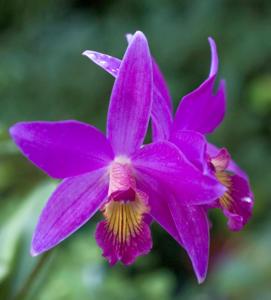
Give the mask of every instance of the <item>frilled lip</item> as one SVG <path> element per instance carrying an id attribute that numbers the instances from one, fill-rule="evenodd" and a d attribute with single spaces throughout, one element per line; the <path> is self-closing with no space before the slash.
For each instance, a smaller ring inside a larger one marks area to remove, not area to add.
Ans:
<path id="1" fill-rule="evenodd" d="M 227 187 L 227 191 L 218 199 L 216 206 L 222 209 L 223 213 L 228 219 L 228 227 L 234 231 L 238 231 L 242 229 L 252 216 L 252 211 L 254 202 L 252 192 L 248 181 L 246 176 L 243 176 L 243 171 L 236 168 L 231 168 L 236 164 L 231 160 L 231 156 L 225 148 L 223 148 L 215 152 L 212 157 L 210 155 L 210 162 L 214 175 L 223 185 Z"/>

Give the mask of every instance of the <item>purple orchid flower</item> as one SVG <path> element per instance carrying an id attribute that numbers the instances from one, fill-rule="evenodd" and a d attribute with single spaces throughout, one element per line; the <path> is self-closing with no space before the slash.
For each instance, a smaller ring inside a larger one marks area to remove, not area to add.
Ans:
<path id="1" fill-rule="evenodd" d="M 213 132 L 223 120 L 225 113 L 226 101 L 225 82 L 222 80 L 216 93 L 213 94 L 214 85 L 218 70 L 218 58 L 216 45 L 213 39 L 209 38 L 211 50 L 211 64 L 209 76 L 198 88 L 183 98 L 178 107 L 173 124 L 172 135 L 170 140 L 177 145 L 185 138 L 187 150 L 184 146 L 182 150 L 191 161 L 206 173 L 213 174 L 214 177 L 227 188 L 226 192 L 218 199 L 214 202 L 213 206 L 220 208 L 228 219 L 228 227 L 233 231 L 241 230 L 251 217 L 253 205 L 253 194 L 246 173 L 238 167 L 236 163 L 232 160 L 229 153 L 225 148 L 219 149 L 206 141 L 204 135 Z M 187 139 L 187 131 L 193 130 L 198 132 L 197 142 Z M 189 149 L 192 145 L 193 150 Z"/>
<path id="2" fill-rule="evenodd" d="M 253 196 L 249 184 L 247 176 L 231 159 L 227 151 L 223 149 L 219 150 L 207 142 L 204 135 L 213 132 L 224 118 L 226 102 L 225 83 L 221 81 L 217 92 L 213 93 L 214 86 L 218 69 L 218 57 L 215 43 L 213 39 L 209 38 L 211 50 L 211 64 L 209 76 L 198 88 L 183 98 L 179 105 L 174 120 L 172 116 L 172 107 L 171 100 L 166 83 L 154 59 L 152 58 L 154 87 L 152 109 L 151 113 L 153 141 L 168 140 L 174 143 L 199 170 L 216 178 L 226 189 L 224 194 L 208 206 L 196 205 L 192 203 L 185 205 L 182 197 L 171 194 L 169 201 L 163 205 L 168 206 L 177 231 L 175 238 L 186 250 L 191 260 L 199 282 L 205 279 L 207 272 L 209 252 L 209 228 L 206 207 L 220 207 L 229 220 L 228 224 L 230 229 L 235 230 L 241 229 L 251 216 L 253 201 Z M 121 61 L 113 57 L 93 51 L 85 51 L 83 54 L 117 78 Z M 131 39 L 131 35 L 127 35 L 128 43 Z M 219 164 L 223 159 L 223 168 Z"/>
<path id="3" fill-rule="evenodd" d="M 104 214 L 104 220 L 99 223 L 96 230 L 96 239 L 110 265 L 120 261 L 127 265 L 133 263 L 137 257 L 148 253 L 153 245 L 149 225 L 151 216 L 174 237 L 179 236 L 165 200 L 171 189 L 187 202 L 204 204 L 209 203 L 224 193 L 225 189 L 217 180 L 205 175 L 191 163 L 186 158 L 175 145 L 167 141 L 159 141 L 148 145 L 142 146 L 148 125 L 152 103 L 153 82 L 151 58 L 146 37 L 140 32 L 136 32 L 130 42 L 123 59 L 118 68 L 118 75 L 113 86 L 107 118 L 107 138 L 97 129 L 89 125 L 75 121 L 49 122 L 27 122 L 15 124 L 10 130 L 12 138 L 24 155 L 38 167 L 54 178 L 64 179 L 50 198 L 42 212 L 33 237 L 31 253 L 37 255 L 54 247 L 84 224 L 99 210 Z M 161 190 L 161 185 L 166 188 Z"/>

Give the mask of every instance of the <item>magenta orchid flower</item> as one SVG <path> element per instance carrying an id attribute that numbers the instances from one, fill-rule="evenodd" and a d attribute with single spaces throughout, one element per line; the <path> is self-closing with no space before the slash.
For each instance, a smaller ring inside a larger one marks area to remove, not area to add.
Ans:
<path id="1" fill-rule="evenodd" d="M 195 205 L 191 202 L 184 205 L 184 201 L 181 196 L 173 193 L 163 206 L 168 206 L 177 231 L 177 235 L 173 235 L 178 242 L 183 245 L 189 255 L 199 282 L 204 280 L 207 273 L 209 250 L 209 227 L 206 207 L 220 207 L 229 220 L 229 227 L 233 230 L 241 229 L 251 216 L 253 198 L 247 177 L 243 171 L 231 160 L 227 150 L 220 150 L 207 142 L 204 135 L 213 132 L 222 121 L 224 117 L 226 100 L 225 91 L 225 82 L 221 81 L 217 92 L 213 93 L 218 67 L 218 59 L 216 47 L 214 40 L 209 38 L 212 56 L 210 72 L 208 78 L 195 90 L 182 98 L 173 120 L 171 99 L 164 79 L 156 62 L 152 59 L 154 85 L 152 111 L 151 112 L 153 141 L 168 140 L 174 143 L 199 170 L 217 179 L 225 188 L 225 192 L 210 205 L 206 206 L 200 205 Z M 93 51 L 86 51 L 82 53 L 117 78 L 121 61 L 113 57 Z M 131 35 L 127 35 L 128 41 L 131 40 Z"/>
<path id="2" fill-rule="evenodd" d="M 191 161 L 206 173 L 213 174 L 214 177 L 227 188 L 226 192 L 218 199 L 215 201 L 214 206 L 220 208 L 228 219 L 228 227 L 232 230 L 236 231 L 242 229 L 252 215 L 253 201 L 253 194 L 250 187 L 247 175 L 237 165 L 231 158 L 229 153 L 225 148 L 219 149 L 206 141 L 204 135 L 213 132 L 222 121 L 225 115 L 226 97 L 224 80 L 222 80 L 216 93 L 213 93 L 214 85 L 218 70 L 218 58 L 216 45 L 213 39 L 209 38 L 212 56 L 209 77 L 194 91 L 184 97 L 178 106 L 173 125 L 171 140 L 177 145 L 184 139 L 187 141 L 186 146 L 181 149 Z M 196 142 L 191 140 L 187 140 L 187 136 L 191 130 L 199 132 Z"/>
<path id="3" fill-rule="evenodd" d="M 113 86 L 107 118 L 107 136 L 92 126 L 75 121 L 49 122 L 27 122 L 15 124 L 10 130 L 12 138 L 24 155 L 38 167 L 54 178 L 64 179 L 51 196 L 42 212 L 33 237 L 31 253 L 37 255 L 54 247 L 88 221 L 100 209 L 105 219 L 98 224 L 95 235 L 98 245 L 103 249 L 103 255 L 112 265 L 119 261 L 128 264 L 133 263 L 137 257 L 148 253 L 152 246 L 151 232 L 149 227 L 152 217 L 175 238 L 179 235 L 165 201 L 171 189 L 182 197 L 186 203 L 210 203 L 225 192 L 225 187 L 208 175 L 206 176 L 191 163 L 186 158 L 175 145 L 167 141 L 159 141 L 148 145 L 142 146 L 147 129 L 152 105 L 153 79 L 152 63 L 146 38 L 141 32 L 136 32 L 131 40 L 122 61 L 118 67 L 118 75 Z M 161 190 L 161 185 L 167 188 Z"/>

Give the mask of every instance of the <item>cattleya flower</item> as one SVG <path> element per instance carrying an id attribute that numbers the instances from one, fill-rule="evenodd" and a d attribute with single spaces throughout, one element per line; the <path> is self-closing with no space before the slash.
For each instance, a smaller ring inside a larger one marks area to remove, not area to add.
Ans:
<path id="1" fill-rule="evenodd" d="M 51 196 L 42 212 L 33 237 L 31 253 L 37 255 L 54 247 L 84 224 L 100 209 L 105 219 L 99 223 L 96 230 L 96 240 L 111 265 L 121 260 L 124 264 L 131 264 L 140 255 L 148 253 L 152 246 L 151 232 L 149 227 L 152 217 L 175 238 L 180 240 L 177 228 L 173 220 L 166 201 L 170 198 L 171 190 L 182 198 L 183 203 L 200 204 L 209 203 L 223 194 L 225 190 L 222 184 L 209 174 L 205 175 L 190 162 L 175 145 L 165 140 L 142 146 L 147 129 L 152 105 L 153 81 L 152 63 L 146 38 L 140 31 L 132 37 L 122 61 L 118 66 L 118 75 L 113 86 L 107 118 L 107 136 L 94 127 L 77 121 L 47 122 L 25 122 L 15 124 L 10 130 L 12 138 L 22 152 L 27 158 L 53 178 L 64 179 Z"/>
<path id="2" fill-rule="evenodd" d="M 209 76 L 198 88 L 184 97 L 179 105 L 174 120 L 172 114 L 172 106 L 170 96 L 164 79 L 154 59 L 152 60 L 154 85 L 153 100 L 151 115 L 152 119 L 152 131 L 153 141 L 169 140 L 179 147 L 179 148 L 194 165 L 205 174 L 212 176 L 225 187 L 225 193 L 207 205 L 194 205 L 193 201 L 185 205 L 181 195 L 171 194 L 165 202 L 169 209 L 178 234 L 174 237 L 188 252 L 199 282 L 203 281 L 207 273 L 209 246 L 209 228 L 207 214 L 207 208 L 220 207 L 229 220 L 228 225 L 231 230 L 239 230 L 245 225 L 251 216 L 253 204 L 253 197 L 246 174 L 232 161 L 228 152 L 225 148 L 220 150 L 206 141 L 205 135 L 214 131 L 224 118 L 226 98 L 224 81 L 220 82 L 217 92 L 213 92 L 218 69 L 218 57 L 215 43 L 213 39 L 209 38 L 212 56 Z M 86 51 L 82 53 L 115 77 L 119 77 L 119 67 L 121 63 L 119 59 L 93 51 Z M 131 40 L 132 36 L 127 34 L 127 40 Z"/>
<path id="3" fill-rule="evenodd" d="M 229 153 L 225 148 L 219 149 L 215 146 L 207 142 L 204 135 L 213 132 L 223 119 L 225 114 L 225 106 L 226 102 L 225 83 L 221 80 L 217 93 L 213 94 L 214 85 L 218 70 L 218 58 L 216 45 L 213 39 L 209 38 L 212 57 L 209 77 L 194 91 L 184 97 L 178 107 L 173 124 L 173 133 L 171 139 L 176 145 L 187 135 L 183 130 L 193 130 L 198 132 L 197 142 L 193 141 L 187 142 L 187 149 L 181 148 L 188 158 L 202 169 L 206 173 L 212 174 L 218 181 L 224 185 L 227 189 L 223 195 L 213 203 L 214 207 L 220 208 L 228 219 L 228 227 L 232 230 L 240 230 L 248 221 L 252 214 L 253 202 L 253 194 L 250 187 L 247 175 L 232 161 Z M 188 150 L 191 145 L 196 152 Z"/>

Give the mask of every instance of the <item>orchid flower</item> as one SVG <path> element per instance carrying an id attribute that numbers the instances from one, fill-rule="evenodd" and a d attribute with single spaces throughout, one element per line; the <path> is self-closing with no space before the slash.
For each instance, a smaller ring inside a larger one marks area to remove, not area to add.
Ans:
<path id="1" fill-rule="evenodd" d="M 253 201 L 253 194 L 251 190 L 248 178 L 245 172 L 238 167 L 231 157 L 226 148 L 219 149 L 215 146 L 207 142 L 204 135 L 214 131 L 224 118 L 226 102 L 225 82 L 221 80 L 217 92 L 213 94 L 214 85 L 218 70 L 218 58 L 216 45 L 213 39 L 209 38 L 211 53 L 211 64 L 209 76 L 199 87 L 188 95 L 184 96 L 178 107 L 173 124 L 172 135 L 170 140 L 177 145 L 188 135 L 191 130 L 198 132 L 197 142 L 189 140 L 187 144 L 187 150 L 184 146 L 182 150 L 191 161 L 200 168 L 205 170 L 205 173 L 213 174 L 214 177 L 227 188 L 226 192 L 213 204 L 216 207 L 220 208 L 228 219 L 228 227 L 234 231 L 242 229 L 252 215 Z M 193 151 L 189 150 L 192 142 Z"/>
<path id="2" fill-rule="evenodd" d="M 215 43 L 213 39 L 209 38 L 212 59 L 209 76 L 198 88 L 183 98 L 179 105 L 174 120 L 172 114 L 172 107 L 171 100 L 166 83 L 154 59 L 152 59 L 154 87 L 153 92 L 153 101 L 151 114 L 152 124 L 152 133 L 153 141 L 169 140 L 179 147 L 179 148 L 194 165 L 205 174 L 212 176 L 225 187 L 225 192 L 209 206 L 193 205 L 193 201 L 185 204 L 182 196 L 172 193 L 165 204 L 169 209 L 178 234 L 175 238 L 186 250 L 189 255 L 199 282 L 204 280 L 207 272 L 209 251 L 209 228 L 206 207 L 220 207 L 229 220 L 229 227 L 233 230 L 241 229 L 251 216 L 253 198 L 247 177 L 244 172 L 235 163 L 225 149 L 220 150 L 206 141 L 205 135 L 214 131 L 224 118 L 226 101 L 224 81 L 221 81 L 217 92 L 213 93 L 214 85 L 218 69 L 218 57 Z M 87 50 L 83 54 L 112 75 L 118 77 L 121 60 L 105 54 Z M 129 42 L 133 36 L 129 34 L 127 38 Z"/>
<path id="3" fill-rule="evenodd" d="M 224 193 L 225 188 L 213 178 L 206 176 L 191 163 L 186 158 L 176 146 L 168 141 L 161 141 L 142 146 L 148 125 L 152 103 L 153 82 L 151 58 L 146 37 L 140 32 L 136 32 L 130 42 L 122 61 L 118 67 L 118 75 L 113 86 L 107 118 L 107 136 L 94 127 L 87 124 L 75 121 L 47 122 L 25 122 L 15 124 L 10 130 L 11 136 L 23 154 L 38 167 L 54 178 L 64 179 L 48 201 L 40 216 L 33 238 L 31 251 L 32 255 L 37 255 L 54 247 L 83 225 L 98 211 L 102 212 L 104 220 L 98 223 L 96 230 L 96 241 L 103 251 L 103 255 L 112 265 L 119 261 L 127 265 L 133 263 L 137 257 L 148 253 L 152 246 L 151 232 L 149 227 L 152 217 L 174 237 L 179 236 L 167 205 L 163 203 L 172 189 L 186 201 L 204 204 L 209 203 Z M 167 188 L 161 190 L 161 185 Z"/>

